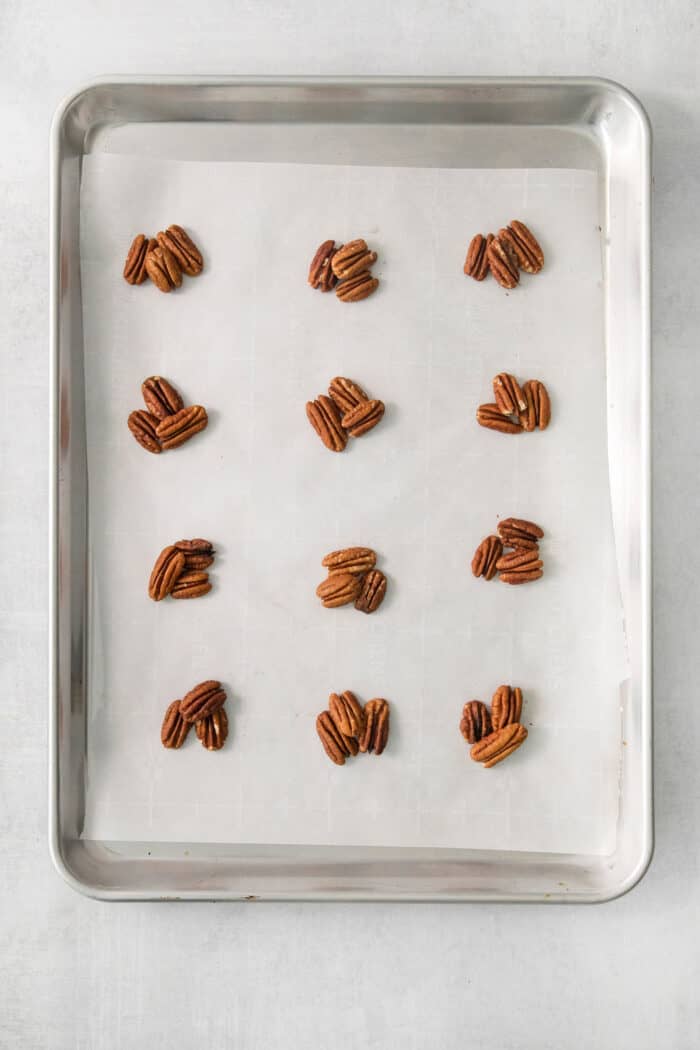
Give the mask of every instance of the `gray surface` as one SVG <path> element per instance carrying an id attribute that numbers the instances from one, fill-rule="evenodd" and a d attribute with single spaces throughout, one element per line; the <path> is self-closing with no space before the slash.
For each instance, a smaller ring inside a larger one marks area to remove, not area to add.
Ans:
<path id="1" fill-rule="evenodd" d="M 697 1045 L 698 1009 L 698 775 L 695 743 L 700 721 L 693 688 L 698 560 L 695 543 L 700 438 L 694 415 L 700 318 L 690 277 L 695 271 L 694 217 L 699 193 L 698 31 L 694 4 L 681 0 L 664 13 L 650 0 L 613 8 L 599 0 L 584 5 L 452 3 L 273 4 L 264 16 L 256 4 L 74 3 L 63 5 L 6 0 L 0 9 L 0 83 L 3 262 L 0 279 L 3 324 L 1 481 L 3 542 L 2 657 L 3 734 L 0 893 L 1 924 L 0 1045 L 11 1047 L 185 1047 L 200 1046 L 290 1047 L 515 1048 L 689 1048 Z M 151 72 L 597 74 L 621 80 L 644 100 L 655 126 L 655 435 L 657 792 L 656 858 L 644 882 L 626 898 L 604 907 L 342 905 L 104 905 L 81 899 L 60 883 L 50 866 L 45 846 L 46 544 L 47 125 L 58 98 L 82 80 L 104 72 Z"/>

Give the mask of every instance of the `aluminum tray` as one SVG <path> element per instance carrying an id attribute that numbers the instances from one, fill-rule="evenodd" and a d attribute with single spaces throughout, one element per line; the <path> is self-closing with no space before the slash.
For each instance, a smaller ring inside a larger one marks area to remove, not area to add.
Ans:
<path id="1" fill-rule="evenodd" d="M 644 110 L 628 92 L 613 83 L 592 79 L 261 79 L 216 77 L 115 79 L 93 83 L 65 101 L 55 116 L 52 132 L 51 300 L 51 411 L 50 848 L 57 868 L 74 888 L 104 899 L 388 899 L 600 902 L 625 892 L 643 876 L 653 851 L 652 786 L 649 415 L 650 131 Z M 433 849 L 308 847 L 88 841 L 81 837 L 85 801 L 87 612 L 87 483 L 79 238 L 79 195 L 82 156 L 100 150 L 196 159 L 351 162 L 359 156 L 376 164 L 471 167 L 584 167 L 598 171 L 601 184 L 611 491 L 621 589 L 632 673 L 621 694 L 623 754 L 616 850 L 609 856 Z"/>

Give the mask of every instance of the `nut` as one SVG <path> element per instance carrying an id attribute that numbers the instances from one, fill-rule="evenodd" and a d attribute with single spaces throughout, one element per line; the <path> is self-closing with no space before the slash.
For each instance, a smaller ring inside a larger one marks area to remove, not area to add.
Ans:
<path id="1" fill-rule="evenodd" d="M 477 548 L 471 563 L 472 574 L 477 578 L 483 576 L 486 580 L 490 580 L 495 576 L 497 569 L 497 562 L 503 552 L 503 545 L 499 536 L 491 535 L 482 540 Z"/>
<path id="2" fill-rule="evenodd" d="M 343 281 L 336 286 L 336 294 L 337 298 L 344 302 L 355 302 L 366 298 L 373 294 L 379 284 L 379 280 L 373 277 L 370 271 L 363 271 L 352 278 Z"/>
<path id="3" fill-rule="evenodd" d="M 323 293 L 330 290 L 337 284 L 337 277 L 333 272 L 331 264 L 335 251 L 335 241 L 331 239 L 322 243 L 317 250 L 309 267 L 308 282 L 314 289 L 320 289 Z"/>
<path id="4" fill-rule="evenodd" d="M 316 719 L 316 728 L 318 735 L 329 758 L 337 765 L 344 765 L 346 759 L 351 753 L 348 741 L 337 728 L 329 712 L 324 710 Z"/>
<path id="5" fill-rule="evenodd" d="M 505 546 L 533 550 L 537 549 L 537 541 L 544 537 L 544 532 L 537 524 L 523 519 L 509 518 L 503 520 L 497 525 L 497 530 Z"/>
<path id="6" fill-rule="evenodd" d="M 165 378 L 158 376 L 151 376 L 144 381 L 141 388 L 143 398 L 149 412 L 160 421 L 167 417 L 176 413 L 183 408 L 183 401 L 178 391 Z"/>
<path id="7" fill-rule="evenodd" d="M 178 578 L 170 593 L 172 598 L 177 599 L 187 599 L 196 598 L 205 595 L 213 588 L 209 580 L 209 574 L 205 571 L 185 571 Z"/>
<path id="8" fill-rule="evenodd" d="M 371 267 L 377 259 L 377 253 L 369 250 L 364 239 L 356 239 L 339 248 L 333 255 L 331 264 L 334 275 L 342 281 L 354 278 Z"/>
<path id="9" fill-rule="evenodd" d="M 389 729 L 389 704 L 385 699 L 377 698 L 367 702 L 364 707 L 365 725 L 359 741 L 359 748 L 362 753 L 373 752 L 377 755 L 381 754 L 385 748 L 388 739 Z"/>
<path id="10" fill-rule="evenodd" d="M 361 387 L 348 378 L 339 376 L 332 379 L 328 391 L 329 396 L 336 404 L 341 414 L 345 414 L 360 404 L 369 400 L 367 396 Z"/>
<path id="11" fill-rule="evenodd" d="M 218 750 L 222 748 L 228 736 L 229 728 L 225 707 L 221 708 L 199 720 L 195 724 L 196 735 L 206 749 L 212 751 Z"/>
<path id="12" fill-rule="evenodd" d="M 206 539 L 197 538 L 190 540 L 181 540 L 173 545 L 185 555 L 185 567 L 186 571 L 190 571 L 206 569 L 213 563 L 215 552 L 212 543 Z"/>
<path id="13" fill-rule="evenodd" d="M 513 585 L 517 585 L 534 581 L 541 578 L 543 574 L 543 561 L 536 561 L 531 568 L 525 570 L 500 572 L 499 577 L 500 581 Z"/>
<path id="14" fill-rule="evenodd" d="M 208 680 L 200 683 L 187 693 L 180 703 L 180 713 L 186 721 L 193 723 L 202 719 L 220 709 L 226 701 L 226 694 L 218 680 Z"/>
<path id="15" fill-rule="evenodd" d="M 352 547 L 345 549 L 334 551 L 328 554 L 323 558 L 322 565 L 328 569 L 329 576 L 338 573 L 350 573 L 355 575 L 362 574 L 373 568 L 376 562 L 376 555 L 374 551 L 368 548 L 360 547 Z"/>
<path id="16" fill-rule="evenodd" d="M 155 601 L 162 601 L 172 590 L 185 568 L 185 555 L 174 546 L 168 546 L 161 551 L 156 561 L 149 580 L 148 589 L 149 597 Z"/>
<path id="17" fill-rule="evenodd" d="M 316 593 L 326 608 L 336 608 L 354 602 L 358 595 L 361 587 L 361 577 L 345 572 L 339 572 L 331 575 L 316 588 Z"/>
<path id="18" fill-rule="evenodd" d="M 203 258 L 199 249 L 181 226 L 175 224 L 168 227 L 167 231 L 157 233 L 157 240 L 161 247 L 171 253 L 175 258 L 182 272 L 193 277 L 199 275 L 203 268 Z"/>
<path id="19" fill-rule="evenodd" d="M 329 699 L 328 711 L 336 727 L 345 738 L 358 738 L 363 731 L 365 721 L 362 706 L 351 691 L 346 691 L 339 695 L 331 692 Z"/>
<path id="20" fill-rule="evenodd" d="M 191 727 L 190 723 L 183 719 L 180 709 L 181 701 L 175 700 L 167 706 L 161 729 L 161 741 L 164 747 L 171 749 L 179 749 L 185 741 Z"/>
<path id="21" fill-rule="evenodd" d="M 492 241 L 485 252 L 492 273 L 499 284 L 506 289 L 514 289 L 520 281 L 517 257 L 511 245 L 497 236 Z"/>
<path id="22" fill-rule="evenodd" d="M 488 709 L 484 703 L 478 700 L 471 700 L 464 705 L 460 726 L 460 731 L 465 740 L 471 744 L 476 743 L 492 732 L 492 724 Z"/>
<path id="23" fill-rule="evenodd" d="M 524 411 L 526 407 L 525 397 L 516 378 L 512 375 L 507 373 L 500 373 L 493 380 L 493 387 L 496 404 L 503 415 L 517 415 L 519 411 Z"/>
<path id="24" fill-rule="evenodd" d="M 208 418 L 206 410 L 203 406 L 193 405 L 183 408 L 173 415 L 167 417 L 159 423 L 156 432 L 164 450 L 172 449 L 180 446 L 206 427 L 208 423 Z"/>
<path id="25" fill-rule="evenodd" d="M 159 420 L 146 410 L 136 410 L 131 412 L 128 418 L 128 426 L 135 439 L 143 448 L 152 453 L 157 454 L 161 453 L 161 444 L 157 435 L 157 428 Z"/>
<path id="26" fill-rule="evenodd" d="M 342 418 L 342 426 L 354 437 L 360 437 L 377 425 L 383 416 L 385 409 L 385 404 L 379 399 L 370 399 L 356 406 L 345 414 Z"/>
<path id="27" fill-rule="evenodd" d="M 522 691 L 518 688 L 512 688 L 508 685 L 501 685 L 493 695 L 491 705 L 491 721 L 494 732 L 510 724 L 519 723 L 522 710 Z"/>
<path id="28" fill-rule="evenodd" d="M 362 582 L 362 586 L 359 594 L 355 601 L 355 608 L 367 614 L 371 614 L 378 609 L 384 599 L 387 586 L 387 579 L 381 571 L 374 569 L 366 573 Z"/>
<path id="29" fill-rule="evenodd" d="M 496 564 L 497 571 L 526 571 L 530 568 L 534 567 L 539 558 L 539 548 L 536 543 L 534 548 L 517 548 L 499 558 Z"/>
<path id="30" fill-rule="evenodd" d="M 537 380 L 529 380 L 522 387 L 526 402 L 526 410 L 520 413 L 520 420 L 525 430 L 530 431 L 534 430 L 536 426 L 541 430 L 545 430 L 549 424 L 551 415 L 551 409 L 549 396 L 544 384 Z"/>
<path id="31" fill-rule="evenodd" d="M 177 259 L 169 249 L 161 244 L 149 251 L 146 257 L 145 264 L 148 275 L 159 290 L 168 294 L 173 288 L 180 287 L 182 283 L 182 271 Z"/>
<path id="32" fill-rule="evenodd" d="M 307 417 L 324 444 L 330 451 L 339 452 L 344 450 L 347 444 L 347 435 L 341 424 L 341 418 L 337 407 L 331 399 L 324 395 L 320 395 L 316 400 L 307 402 L 306 407 Z"/>
<path id="33" fill-rule="evenodd" d="M 486 238 L 481 234 L 476 234 L 472 239 L 469 245 L 464 266 L 464 271 L 465 275 L 473 277 L 476 281 L 483 281 L 488 274 L 490 268 L 487 254 L 487 250 L 493 239 L 493 234 L 489 233 Z"/>
<path id="34" fill-rule="evenodd" d="M 149 239 L 143 234 L 138 234 L 134 239 L 128 252 L 123 271 L 124 278 L 130 285 L 139 285 L 147 279 L 146 265 L 146 257 L 149 250 Z"/>
<path id="35" fill-rule="evenodd" d="M 523 725 L 515 723 L 507 725 L 485 737 L 473 745 L 470 751 L 470 757 L 475 761 L 483 763 L 486 768 L 490 768 L 503 760 L 519 747 L 527 737 L 527 730 Z"/>
<path id="36" fill-rule="evenodd" d="M 522 432 L 522 424 L 518 421 L 512 420 L 504 416 L 501 412 L 497 404 L 487 403 L 479 406 L 476 415 L 477 422 L 484 427 L 508 434 L 518 434 Z"/>
<path id="37" fill-rule="evenodd" d="M 544 264 L 544 255 L 538 242 L 526 225 L 516 220 L 512 220 L 510 225 L 503 229 L 499 230 L 499 239 L 510 247 L 516 257 L 520 268 L 530 274 L 535 274 L 541 271 Z"/>

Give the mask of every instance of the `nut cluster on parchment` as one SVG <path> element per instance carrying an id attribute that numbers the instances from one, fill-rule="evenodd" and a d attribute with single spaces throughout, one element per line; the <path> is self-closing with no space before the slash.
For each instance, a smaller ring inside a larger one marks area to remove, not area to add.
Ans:
<path id="1" fill-rule="evenodd" d="M 200 275 L 203 268 L 203 258 L 199 249 L 182 227 L 178 225 L 170 225 L 166 231 L 160 231 L 155 238 L 150 238 L 143 234 L 138 234 L 134 239 L 128 252 L 123 272 L 124 279 L 131 285 L 140 285 L 149 278 L 161 292 L 167 293 L 181 286 L 183 274 L 193 277 Z"/>
<path id="2" fill-rule="evenodd" d="M 163 549 L 157 558 L 150 576 L 148 587 L 149 597 L 155 601 L 160 601 L 169 596 L 175 599 L 192 599 L 208 594 L 212 587 L 207 570 L 214 562 L 215 551 L 210 541 L 199 538 L 188 540 L 181 540 Z"/>
<path id="3" fill-rule="evenodd" d="M 371 269 L 377 258 L 377 253 L 370 250 L 364 239 L 356 239 L 338 247 L 332 238 L 323 242 L 316 251 L 309 268 L 308 281 L 312 288 L 325 292 L 335 289 L 336 297 L 343 302 L 356 302 L 368 297 L 378 288 L 379 280 L 373 276 Z"/>
<path id="4" fill-rule="evenodd" d="M 185 406 L 182 397 L 173 385 L 162 376 L 151 376 L 144 381 L 141 388 L 146 410 L 133 410 L 128 417 L 128 427 L 137 442 L 146 450 L 155 454 L 179 447 L 208 425 L 208 416 L 205 408 L 200 405 Z"/>
<path id="5" fill-rule="evenodd" d="M 460 731 L 465 740 L 471 745 L 470 757 L 475 761 L 483 764 L 485 768 L 490 768 L 504 760 L 524 742 L 528 734 L 527 729 L 520 722 L 522 711 L 522 692 L 520 688 L 502 684 L 493 695 L 490 709 L 480 700 L 471 700 L 464 705 L 460 726 Z"/>
<path id="6" fill-rule="evenodd" d="M 507 289 L 514 289 L 519 283 L 521 270 L 529 274 L 538 274 L 544 265 L 544 255 L 538 241 L 525 224 L 513 219 L 509 225 L 499 230 L 497 236 L 477 234 L 470 241 L 463 269 L 465 274 L 479 281 L 483 281 L 490 271 L 501 286 Z"/>
<path id="7" fill-rule="evenodd" d="M 347 758 L 362 753 L 372 752 L 379 757 L 384 750 L 389 736 L 389 704 L 386 699 L 376 698 L 369 701 L 363 707 L 352 691 L 346 691 L 340 694 L 330 693 L 328 708 L 317 716 L 316 725 L 318 735 L 329 758 L 337 765 L 344 765 Z"/>
<path id="8" fill-rule="evenodd" d="M 477 408 L 476 419 L 481 426 L 507 434 L 515 434 L 547 429 L 551 418 L 551 408 L 549 394 L 544 384 L 538 380 L 528 380 L 521 387 L 515 376 L 504 372 L 493 378 L 493 387 L 495 403 L 484 403 Z"/>
<path id="9" fill-rule="evenodd" d="M 473 576 L 492 580 L 497 572 L 501 581 L 513 585 L 530 582 L 541 578 L 543 574 L 543 562 L 540 557 L 539 541 L 544 535 L 543 530 L 535 523 L 522 519 L 508 518 L 501 521 L 497 527 L 498 535 L 490 535 L 481 541 L 474 554 L 471 564 Z M 504 553 L 504 547 L 513 549 Z"/>
<path id="10" fill-rule="evenodd" d="M 360 386 L 348 378 L 338 376 L 331 380 L 328 390 L 328 396 L 321 394 L 314 400 L 306 403 L 306 414 L 311 424 L 326 448 L 334 452 L 341 452 L 346 448 L 349 437 L 360 437 L 376 426 L 384 415 L 385 405 L 380 399 L 369 398 Z"/>
<path id="11" fill-rule="evenodd" d="M 367 614 L 375 612 L 381 604 L 385 596 L 387 585 L 387 580 L 383 573 L 376 568 L 376 554 L 372 549 L 361 547 L 353 547 L 331 552 L 322 559 L 322 564 L 328 571 L 327 578 L 318 585 L 316 593 L 325 608 L 334 608 L 353 603 L 355 608 Z"/>
<path id="12" fill-rule="evenodd" d="M 179 749 L 184 743 L 193 724 L 197 737 L 206 749 L 212 751 L 221 749 L 228 736 L 228 720 L 224 706 L 227 698 L 226 693 L 219 681 L 207 680 L 196 685 L 181 699 L 171 702 L 166 709 L 161 729 L 161 742 L 166 749 Z"/>

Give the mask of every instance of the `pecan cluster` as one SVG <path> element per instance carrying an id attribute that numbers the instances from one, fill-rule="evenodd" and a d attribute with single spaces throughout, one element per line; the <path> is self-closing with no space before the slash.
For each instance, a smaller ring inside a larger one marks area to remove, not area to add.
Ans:
<path id="1" fill-rule="evenodd" d="M 170 749 L 179 749 L 185 741 L 193 724 L 197 737 L 207 750 L 221 750 L 228 736 L 228 720 L 224 706 L 226 699 L 226 693 L 220 682 L 215 680 L 207 680 L 196 685 L 181 699 L 172 701 L 167 707 L 161 727 L 161 741 L 164 747 Z"/>
<path id="2" fill-rule="evenodd" d="M 322 564 L 327 570 L 327 578 L 320 583 L 316 589 L 316 593 L 325 608 L 334 608 L 353 603 L 355 608 L 367 614 L 375 612 L 383 601 L 387 586 L 387 579 L 381 571 L 375 568 L 376 562 L 376 554 L 372 549 L 361 547 L 352 547 L 331 552 L 323 558 Z"/>
<path id="3" fill-rule="evenodd" d="M 463 270 L 465 274 L 478 281 L 483 281 L 490 271 L 501 286 L 507 289 L 513 289 L 519 284 L 521 271 L 531 274 L 539 274 L 544 264 L 544 255 L 536 238 L 525 224 L 513 219 L 509 225 L 499 230 L 497 235 L 489 234 L 485 236 L 479 233 L 474 236 L 469 244 Z"/>
<path id="4" fill-rule="evenodd" d="M 306 403 L 306 415 L 325 447 L 334 452 L 342 452 L 347 445 L 349 437 L 360 437 L 376 426 L 384 415 L 385 405 L 381 400 L 370 398 L 359 385 L 345 377 L 336 377 L 331 380 L 328 390 L 328 396 L 321 394 L 314 400 Z"/>
<path id="5" fill-rule="evenodd" d="M 551 409 L 549 394 L 544 384 L 538 380 L 529 380 L 521 386 L 514 375 L 507 373 L 499 373 L 493 380 L 494 402 L 480 405 L 476 413 L 477 422 L 484 427 L 508 434 L 516 434 L 533 431 L 537 428 L 544 431 L 550 423 Z"/>
<path id="6" fill-rule="evenodd" d="M 181 286 L 183 274 L 193 277 L 199 275 L 203 268 L 203 258 L 199 249 L 182 227 L 178 225 L 171 225 L 164 231 L 160 231 L 155 238 L 150 238 L 143 234 L 138 234 L 134 239 L 128 252 L 123 271 L 124 278 L 130 285 L 140 285 L 149 278 L 161 292 L 167 293 Z"/>
<path id="7" fill-rule="evenodd" d="M 149 597 L 155 601 L 160 601 L 169 596 L 176 599 L 190 599 L 206 595 L 212 587 L 207 570 L 214 562 L 215 550 L 208 540 L 197 538 L 189 540 L 181 540 L 163 549 L 157 558 L 149 579 L 148 590 Z"/>
<path id="8" fill-rule="evenodd" d="M 354 302 L 367 298 L 376 291 L 380 281 L 373 276 L 371 269 L 377 258 L 377 253 L 369 249 L 365 239 L 356 239 L 338 247 L 332 238 L 323 242 L 316 251 L 309 268 L 308 281 L 312 288 L 325 292 L 335 289 L 336 297 L 343 302 Z"/>
<path id="9" fill-rule="evenodd" d="M 144 381 L 141 388 L 146 410 L 133 410 L 128 417 L 128 427 L 137 442 L 146 450 L 155 454 L 179 447 L 208 425 L 208 416 L 205 408 L 200 405 L 185 406 L 181 395 L 168 380 L 160 376 L 151 376 Z"/>
<path id="10" fill-rule="evenodd" d="M 371 699 L 363 707 L 351 690 L 340 694 L 330 693 L 328 708 L 317 716 L 316 727 L 318 735 L 329 758 L 337 765 L 345 765 L 346 758 L 362 753 L 372 752 L 378 756 L 384 751 L 389 736 L 389 702 L 382 698 Z"/>
<path id="11" fill-rule="evenodd" d="M 527 729 L 521 724 L 522 704 L 522 692 L 520 688 L 501 684 L 493 695 L 490 709 L 480 700 L 471 700 L 464 705 L 460 726 L 460 731 L 465 740 L 471 745 L 470 752 L 471 758 L 489 768 L 501 762 L 520 746 L 528 736 Z"/>
<path id="12" fill-rule="evenodd" d="M 477 547 L 471 563 L 472 574 L 476 577 L 483 577 L 487 580 L 493 579 L 498 572 L 501 581 L 513 585 L 530 582 L 541 578 L 543 574 L 543 562 L 540 556 L 539 541 L 544 535 L 543 530 L 535 523 L 522 519 L 508 518 L 501 521 L 497 527 L 498 535 L 488 535 Z"/>

